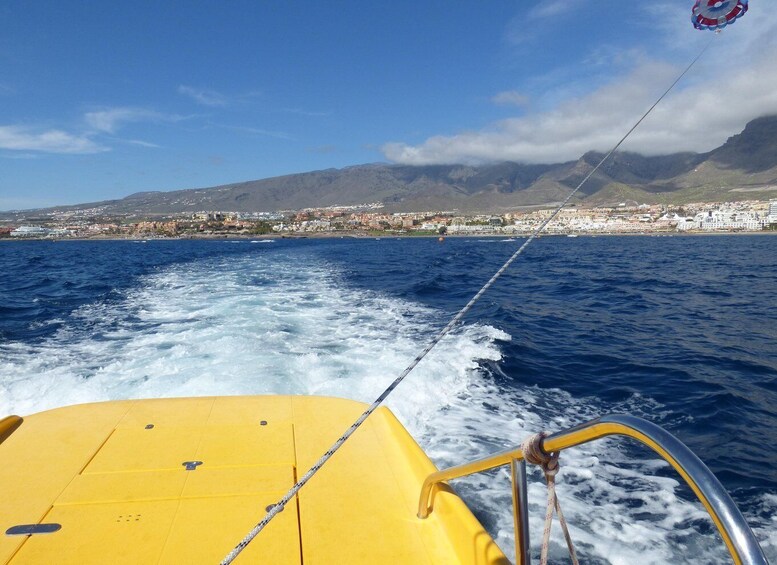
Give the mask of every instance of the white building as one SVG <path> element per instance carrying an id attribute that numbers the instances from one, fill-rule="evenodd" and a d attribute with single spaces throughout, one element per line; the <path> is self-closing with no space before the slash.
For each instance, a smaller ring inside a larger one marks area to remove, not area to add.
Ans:
<path id="1" fill-rule="evenodd" d="M 767 224 L 777 224 L 777 200 L 774 200 L 769 203 L 768 215 L 766 220 Z"/>
<path id="2" fill-rule="evenodd" d="M 10 232 L 11 237 L 45 237 L 52 234 L 53 230 L 44 227 L 36 226 L 20 226 L 20 227 Z"/>
<path id="3" fill-rule="evenodd" d="M 759 231 L 763 229 L 767 219 L 761 217 L 758 213 L 729 210 L 709 210 L 711 211 L 701 212 L 694 217 L 692 221 L 685 221 L 678 223 L 678 230 L 682 231 L 691 229 L 709 231 L 730 231 L 734 230 L 755 231 Z"/>
<path id="4" fill-rule="evenodd" d="M 494 227 L 483 225 L 452 225 L 447 228 L 447 233 L 452 234 L 474 234 L 493 233 L 496 231 Z"/>
<path id="5" fill-rule="evenodd" d="M 331 222 L 327 220 L 315 219 L 316 220 L 301 221 L 300 227 L 302 231 L 322 231 L 330 229 L 331 225 Z"/>

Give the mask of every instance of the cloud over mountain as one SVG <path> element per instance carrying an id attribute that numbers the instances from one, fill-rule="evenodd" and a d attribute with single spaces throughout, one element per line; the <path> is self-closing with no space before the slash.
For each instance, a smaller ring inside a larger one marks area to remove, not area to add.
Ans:
<path id="1" fill-rule="evenodd" d="M 590 95 L 563 103 L 553 110 L 529 116 L 502 120 L 477 131 L 465 132 L 449 136 L 432 136 L 421 144 L 387 143 L 381 148 L 386 158 L 395 163 L 419 165 L 450 163 L 478 163 L 508 160 L 527 163 L 546 163 L 575 158 L 588 149 L 603 151 L 609 150 L 661 93 L 660 88 L 671 83 L 679 70 L 666 64 L 644 63 L 626 76 L 597 90 Z M 693 84 L 667 98 L 628 141 L 626 149 L 648 155 L 668 154 L 677 151 L 707 151 L 722 143 L 735 130 L 760 115 L 777 112 L 777 68 L 772 62 L 777 59 L 777 49 L 769 53 L 762 53 L 751 67 L 731 71 L 711 89 L 707 82 Z M 647 89 L 646 85 L 661 86 Z"/>
<path id="2" fill-rule="evenodd" d="M 608 67 L 624 70 L 588 93 L 563 95 L 564 84 L 550 84 L 546 99 L 559 100 L 547 109 L 486 124 L 477 129 L 448 135 L 435 135 L 416 145 L 394 140 L 381 146 L 384 156 L 394 163 L 421 165 L 457 163 L 482 163 L 508 160 L 526 163 L 546 163 L 575 158 L 587 150 L 608 151 L 673 81 L 695 54 L 688 45 L 689 14 L 674 4 L 660 4 L 646 8 L 646 18 L 652 11 L 665 43 L 676 55 L 672 62 L 653 57 L 649 51 L 609 48 L 589 55 L 590 71 L 595 72 L 597 60 L 609 61 Z M 724 142 L 733 131 L 741 130 L 748 121 L 763 115 L 777 113 L 777 14 L 767 11 L 737 23 L 735 41 L 727 41 L 728 29 L 720 37 L 708 34 L 710 44 L 704 56 L 679 85 L 629 139 L 623 149 L 649 155 L 667 154 L 678 151 L 708 151 Z M 523 92 L 505 91 L 493 96 L 492 103 L 521 105 Z M 552 2 L 531 13 L 548 16 L 561 9 L 561 2 Z M 704 35 L 693 36 L 694 45 L 703 44 Z M 675 44 L 680 37 L 686 38 L 686 44 Z M 659 12 L 671 14 L 662 18 Z"/>

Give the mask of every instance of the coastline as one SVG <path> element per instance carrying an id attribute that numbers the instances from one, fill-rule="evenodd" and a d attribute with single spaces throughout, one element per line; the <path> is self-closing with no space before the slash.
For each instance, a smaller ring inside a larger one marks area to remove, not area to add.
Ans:
<path id="1" fill-rule="evenodd" d="M 10 237 L 0 238 L 0 242 L 42 241 L 55 242 L 78 241 L 158 241 L 215 240 L 219 241 L 230 240 L 252 240 L 339 239 L 412 239 L 423 238 L 436 240 L 477 238 L 524 239 L 530 237 L 532 233 L 510 234 L 487 233 L 479 234 L 443 234 L 371 233 L 362 232 L 356 233 L 325 232 L 324 233 L 288 234 L 197 234 L 165 237 L 153 236 L 146 237 L 137 236 L 101 235 L 90 237 Z M 596 233 L 540 233 L 541 238 L 579 238 L 614 237 L 664 237 L 745 236 L 777 236 L 777 230 L 761 230 L 759 231 L 733 231 L 729 232 L 717 231 L 704 232 L 700 231 L 674 232 L 614 233 L 610 232 Z"/>

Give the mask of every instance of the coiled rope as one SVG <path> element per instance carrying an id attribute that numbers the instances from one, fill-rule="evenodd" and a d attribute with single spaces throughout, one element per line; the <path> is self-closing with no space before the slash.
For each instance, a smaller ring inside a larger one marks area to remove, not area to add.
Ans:
<path id="1" fill-rule="evenodd" d="M 711 40 L 669 87 L 636 123 L 584 178 L 554 211 L 551 215 L 542 222 L 527 239 L 473 297 L 449 322 L 412 361 L 408 366 L 377 398 L 368 408 L 299 480 L 291 488 L 276 504 L 270 506 L 266 514 L 219 564 L 229 565 L 265 527 L 296 495 L 299 491 L 334 454 L 342 445 L 382 403 L 389 395 L 434 347 L 442 340 L 479 300 L 482 296 L 560 212 L 574 196 L 623 143 L 690 70 L 709 47 Z"/>

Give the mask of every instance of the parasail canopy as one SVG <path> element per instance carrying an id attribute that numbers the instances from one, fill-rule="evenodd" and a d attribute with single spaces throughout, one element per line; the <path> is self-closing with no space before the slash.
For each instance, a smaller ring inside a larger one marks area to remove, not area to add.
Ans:
<path id="1" fill-rule="evenodd" d="M 695 28 L 702 30 L 719 30 L 733 23 L 747 12 L 748 6 L 748 0 L 696 0 L 692 10 L 692 22 Z"/>

